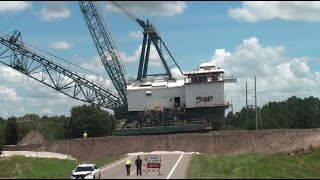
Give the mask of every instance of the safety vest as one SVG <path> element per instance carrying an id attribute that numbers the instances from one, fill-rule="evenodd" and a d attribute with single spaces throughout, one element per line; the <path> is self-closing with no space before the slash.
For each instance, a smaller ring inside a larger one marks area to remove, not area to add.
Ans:
<path id="1" fill-rule="evenodd" d="M 83 134 L 83 138 L 87 138 L 87 133 L 86 132 Z"/>
<path id="2" fill-rule="evenodd" d="M 127 160 L 126 161 L 126 166 L 127 164 L 131 165 L 132 163 L 130 159 L 129 159 Z"/>

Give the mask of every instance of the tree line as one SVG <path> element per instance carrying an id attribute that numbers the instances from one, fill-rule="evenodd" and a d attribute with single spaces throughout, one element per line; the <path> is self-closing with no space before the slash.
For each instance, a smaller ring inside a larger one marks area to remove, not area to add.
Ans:
<path id="1" fill-rule="evenodd" d="M 3 145 L 13 145 L 17 143 L 31 131 L 35 130 L 42 134 L 46 141 L 51 141 L 56 140 L 76 138 L 81 138 L 84 132 L 86 131 L 89 137 L 98 137 L 102 136 L 111 135 L 113 131 L 116 127 L 118 122 L 113 115 L 97 106 L 93 105 L 83 105 L 74 107 L 70 111 L 72 116 L 68 117 L 63 115 L 59 116 L 55 116 L 49 117 L 45 115 L 41 117 L 35 114 L 27 114 L 21 117 L 16 117 L 14 116 L 7 119 L 0 118 L 0 148 Z"/>
<path id="2" fill-rule="evenodd" d="M 259 129 L 293 129 L 316 128 L 320 128 L 320 99 L 312 96 L 303 99 L 293 96 L 284 101 L 278 102 L 269 102 L 261 107 L 262 108 L 258 107 L 257 110 Z M 225 123 L 227 127 L 231 127 L 237 129 L 252 130 L 256 129 L 256 121 L 255 117 L 256 115 L 254 107 L 243 107 L 240 112 L 233 113 L 231 112 L 228 113 L 225 119 Z"/>
<path id="3" fill-rule="evenodd" d="M 46 116 L 39 117 L 37 114 L 27 114 L 21 117 L 9 117 L 7 120 L 0 117 L 0 146 L 5 145 L 16 144 L 20 140 L 28 133 L 32 130 L 36 130 L 42 134 L 47 141 L 66 139 L 77 138 L 82 137 L 84 131 L 87 131 L 89 137 L 97 137 L 109 135 L 115 130 L 119 123 L 112 114 L 94 105 L 84 105 L 74 107 L 70 110 L 71 114 L 69 118 L 63 115 L 50 117 Z M 257 111 L 259 122 L 259 129 L 272 129 L 301 128 L 320 128 L 320 98 L 310 97 L 302 99 L 293 96 L 284 101 L 278 102 L 269 102 L 261 107 L 257 107 Z M 256 129 L 255 108 L 251 107 L 243 107 L 240 111 L 235 113 L 229 112 L 224 120 L 225 129 L 233 129 L 254 130 Z"/>

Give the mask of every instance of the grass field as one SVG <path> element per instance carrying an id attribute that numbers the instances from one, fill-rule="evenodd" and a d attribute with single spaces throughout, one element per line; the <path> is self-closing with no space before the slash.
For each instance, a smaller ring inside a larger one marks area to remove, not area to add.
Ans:
<path id="1" fill-rule="evenodd" d="M 285 153 L 270 154 L 262 153 L 252 153 L 234 156 L 210 155 L 201 154 L 193 156 L 188 167 L 187 179 L 192 179 L 237 178 L 244 178 L 248 179 L 255 178 L 283 178 L 287 179 L 302 178 L 320 178 L 320 149 L 308 154 L 299 153 L 294 155 L 289 155 Z M 69 178 L 72 171 L 80 162 L 73 160 L 67 160 L 43 158 L 36 158 L 20 156 L 13 156 L 8 158 L 0 158 L 0 178 L 16 178 L 20 179 L 27 178 L 29 179 L 34 178 L 39 179 L 48 178 L 52 179 L 63 178 Z M 124 156 L 117 156 L 91 161 L 100 167 L 123 157 Z"/>
<path id="2" fill-rule="evenodd" d="M 188 179 L 227 178 L 272 178 L 320 178 L 320 149 L 309 154 L 300 153 L 293 155 L 289 155 L 285 153 L 270 154 L 258 153 L 252 153 L 241 155 L 233 156 L 211 155 L 206 155 L 202 154 L 198 155 L 194 155 L 188 167 L 187 176 Z"/>
<path id="3" fill-rule="evenodd" d="M 11 156 L 13 157 L 0 158 L 0 178 L 9 178 L 26 179 L 24 178 L 31 179 L 44 179 L 42 178 L 55 179 L 60 178 L 69 179 L 72 171 L 80 162 L 73 160 L 66 160 L 46 158 L 37 158 L 21 156 Z M 121 158 L 120 156 L 116 156 L 112 157 L 108 157 L 103 159 L 91 161 L 99 167 L 114 161 Z"/>

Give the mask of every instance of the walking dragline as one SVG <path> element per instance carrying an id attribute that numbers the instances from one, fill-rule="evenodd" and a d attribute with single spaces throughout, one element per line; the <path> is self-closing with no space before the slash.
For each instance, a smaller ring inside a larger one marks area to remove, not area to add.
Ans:
<path id="1" fill-rule="evenodd" d="M 136 79 L 127 80 L 125 76 L 125 69 L 115 43 L 112 38 L 110 31 L 99 7 L 99 2 L 93 1 L 79 1 L 80 8 L 102 63 L 108 74 L 117 92 L 115 93 L 88 80 L 49 59 L 31 50 L 22 42 L 20 33 L 16 32 L 11 36 L 0 37 L 0 62 L 11 67 L 28 76 L 75 99 L 94 104 L 113 110 L 118 120 L 123 120 L 124 124 L 121 128 L 114 131 L 114 135 L 162 134 L 185 132 L 199 132 L 208 131 L 208 127 L 219 128 L 224 116 L 225 110 L 231 105 L 224 100 L 224 82 L 236 82 L 235 78 L 227 78 L 224 74 L 224 70 L 209 63 L 205 63 L 201 64 L 197 71 L 183 72 L 178 65 L 155 27 L 147 20 L 146 22 L 136 17 L 131 13 L 127 11 L 116 2 L 111 1 L 112 4 L 119 9 L 143 28 L 143 40 L 138 71 Z M 148 69 L 150 53 L 152 45 L 154 47 L 165 70 L 164 74 L 152 74 L 148 73 Z M 164 52 L 167 52 L 182 75 L 174 77 L 167 62 Z"/>

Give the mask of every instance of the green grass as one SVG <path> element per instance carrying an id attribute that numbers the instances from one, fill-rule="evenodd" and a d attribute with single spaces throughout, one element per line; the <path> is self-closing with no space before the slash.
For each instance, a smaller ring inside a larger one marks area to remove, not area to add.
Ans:
<path id="1" fill-rule="evenodd" d="M 23 179 L 27 178 L 28 179 L 34 178 L 39 179 L 55 179 L 60 178 L 69 179 L 72 171 L 80 162 L 73 160 L 65 160 L 49 158 L 37 158 L 21 156 L 11 156 L 13 157 L 0 158 L 0 178 L 14 178 Z M 114 161 L 118 159 L 122 158 L 122 156 L 115 156 L 111 157 L 107 157 L 102 159 L 91 161 L 99 167 Z"/>
<path id="2" fill-rule="evenodd" d="M 309 154 L 299 153 L 291 156 L 284 153 L 271 154 L 261 153 L 252 153 L 234 156 L 210 155 L 200 154 L 202 155 L 193 155 L 191 162 L 189 163 L 187 177 L 189 179 L 201 179 L 224 178 L 287 178 L 320 178 L 320 149 Z M 20 156 L 13 156 L 6 158 L 0 158 L 0 178 L 11 178 L 26 179 L 24 178 L 48 179 L 69 178 L 72 171 L 80 162 L 73 160 L 66 160 L 43 158 L 36 158 Z M 100 167 L 123 157 L 124 156 L 114 156 L 90 161 Z"/>
<path id="3" fill-rule="evenodd" d="M 234 156 L 212 155 L 193 155 L 188 167 L 187 179 L 201 179 L 226 178 L 224 179 L 233 178 L 303 178 L 320 178 L 320 149 L 309 154 L 299 153 L 295 155 L 289 155 L 285 153 L 270 154 L 262 153 L 252 153 Z"/>
<path id="4" fill-rule="evenodd" d="M 115 156 L 107 157 L 100 159 L 94 160 L 91 162 L 95 163 L 98 167 L 100 167 L 107 164 L 111 162 L 113 162 L 124 157 L 124 155 L 122 156 Z"/>

